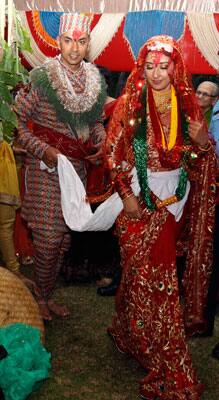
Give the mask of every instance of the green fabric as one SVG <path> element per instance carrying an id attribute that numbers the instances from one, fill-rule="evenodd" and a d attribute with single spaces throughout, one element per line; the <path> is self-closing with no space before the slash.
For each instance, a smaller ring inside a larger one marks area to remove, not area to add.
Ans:
<path id="1" fill-rule="evenodd" d="M 50 355 L 41 344 L 39 330 L 28 325 L 17 323 L 1 328 L 0 329 L 0 344 L 3 345 L 6 350 L 8 355 L 0 361 L 0 386 L 3 391 L 6 400 L 24 400 L 32 391 L 36 390 L 40 382 L 45 379 L 48 378 L 50 366 Z"/>
<path id="2" fill-rule="evenodd" d="M 106 89 L 106 85 L 105 81 L 103 77 L 101 77 L 101 89 L 96 101 L 92 108 L 88 111 L 81 113 L 73 113 L 65 109 L 58 98 L 56 92 L 52 87 L 49 80 L 45 67 L 42 67 L 32 71 L 31 75 L 32 83 L 33 87 L 39 89 L 42 95 L 46 96 L 50 104 L 52 104 L 55 108 L 58 120 L 76 127 L 82 127 L 88 125 L 92 125 L 99 119 L 100 119 L 103 111 L 103 107 L 107 96 Z"/>
<path id="3" fill-rule="evenodd" d="M 147 132 L 146 109 L 147 106 L 146 101 L 147 94 L 146 90 L 147 90 L 145 85 L 142 90 L 142 97 L 141 102 L 142 100 L 143 109 L 142 107 L 143 113 L 139 117 L 141 118 L 141 122 L 138 127 L 133 141 L 133 145 L 135 158 L 135 164 L 137 172 L 139 183 L 144 200 L 146 205 L 149 210 L 154 211 L 156 207 L 151 198 L 151 193 L 150 189 L 148 185 L 147 166 L 148 162 L 148 153 L 147 136 L 146 138 Z"/>
<path id="4" fill-rule="evenodd" d="M 213 108 L 210 108 L 210 109 L 206 111 L 204 115 L 207 122 L 208 127 L 209 127 L 211 120 L 212 116 L 212 112 Z"/>

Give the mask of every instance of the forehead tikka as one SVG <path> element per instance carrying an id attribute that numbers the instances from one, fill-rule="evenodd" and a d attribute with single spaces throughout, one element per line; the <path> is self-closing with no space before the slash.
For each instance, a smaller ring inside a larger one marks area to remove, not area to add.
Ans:
<path id="1" fill-rule="evenodd" d="M 161 57 L 163 53 L 157 52 L 159 54 L 153 54 L 153 55 L 150 60 L 151 61 L 147 61 L 145 62 L 146 66 L 148 64 L 153 64 L 157 67 L 159 65 L 167 64 L 168 66 L 169 67 L 172 61 L 173 60 L 169 59 L 165 61 L 161 61 Z"/>
<path id="2" fill-rule="evenodd" d="M 83 32 L 77 29 L 75 29 L 72 33 L 72 39 L 77 41 L 78 40 L 79 40 L 82 35 L 87 33 L 85 32 Z"/>
<path id="3" fill-rule="evenodd" d="M 151 52 L 151 60 L 154 64 L 158 65 L 160 62 L 161 57 L 163 54 L 163 52 L 159 51 L 155 51 Z"/>

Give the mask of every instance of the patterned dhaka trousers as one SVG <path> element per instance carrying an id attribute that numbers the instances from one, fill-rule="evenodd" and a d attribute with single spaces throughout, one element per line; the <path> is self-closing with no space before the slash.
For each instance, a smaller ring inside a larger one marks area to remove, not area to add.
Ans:
<path id="1" fill-rule="evenodd" d="M 34 250 L 35 274 L 35 281 L 37 285 L 40 290 L 40 295 L 36 294 L 39 300 L 48 300 L 52 296 L 60 270 L 63 264 L 65 252 L 69 249 L 71 241 L 70 235 L 69 233 L 57 232 L 53 230 L 35 229 L 32 230 Z"/>

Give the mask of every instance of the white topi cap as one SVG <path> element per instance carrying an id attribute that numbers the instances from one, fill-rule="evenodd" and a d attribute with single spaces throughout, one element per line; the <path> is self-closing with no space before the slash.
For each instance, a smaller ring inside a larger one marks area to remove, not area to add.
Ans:
<path id="1" fill-rule="evenodd" d="M 90 34 L 90 32 L 91 18 L 88 16 L 84 14 L 72 13 L 63 13 L 60 18 L 59 35 L 60 36 L 66 32 L 70 32 L 72 36 L 76 36 L 75 37 L 79 36 L 84 33 Z"/>

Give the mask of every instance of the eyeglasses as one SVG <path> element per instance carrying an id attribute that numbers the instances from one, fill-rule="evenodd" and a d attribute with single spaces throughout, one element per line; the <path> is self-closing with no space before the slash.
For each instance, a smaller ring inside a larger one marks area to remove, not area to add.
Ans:
<path id="1" fill-rule="evenodd" d="M 204 91 L 197 90 L 196 93 L 196 95 L 200 96 L 200 95 L 206 98 L 207 97 L 213 97 L 213 98 L 218 96 L 208 94 L 207 92 L 202 92 Z"/>

